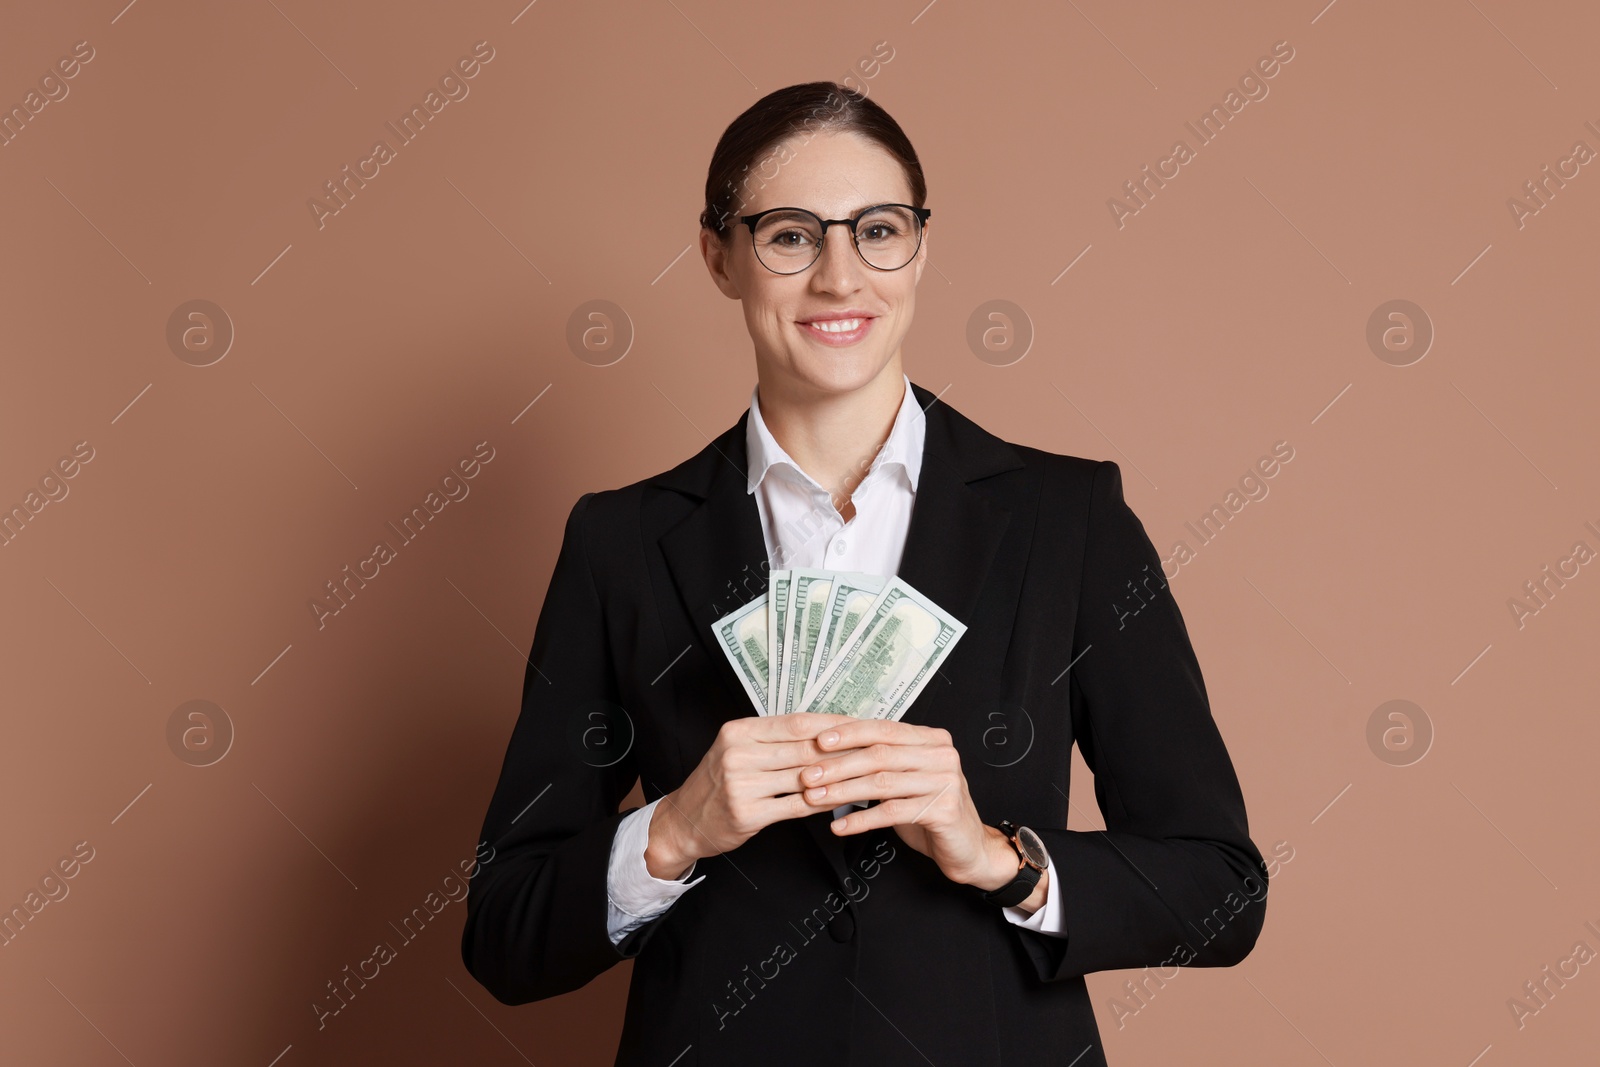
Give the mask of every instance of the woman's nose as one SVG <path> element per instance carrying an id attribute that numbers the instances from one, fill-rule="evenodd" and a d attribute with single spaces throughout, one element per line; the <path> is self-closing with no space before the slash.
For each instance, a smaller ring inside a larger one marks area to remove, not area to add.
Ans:
<path id="1" fill-rule="evenodd" d="M 859 272 L 866 269 L 853 243 L 851 234 L 841 226 L 832 226 L 823 241 L 817 260 L 813 265 L 814 284 L 830 291 L 853 291 L 860 287 Z"/>

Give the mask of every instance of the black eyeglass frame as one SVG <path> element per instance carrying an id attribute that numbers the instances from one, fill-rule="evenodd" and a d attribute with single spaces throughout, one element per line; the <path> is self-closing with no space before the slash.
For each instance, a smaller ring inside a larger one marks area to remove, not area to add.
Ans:
<path id="1" fill-rule="evenodd" d="M 906 204 L 889 203 L 874 205 L 864 209 L 853 218 L 843 219 L 824 219 L 807 209 L 796 207 L 776 207 L 756 214 L 740 216 L 739 221 L 747 225 L 751 233 L 752 250 L 763 267 L 776 274 L 790 276 L 803 272 L 819 259 L 826 240 L 828 226 L 836 224 L 843 224 L 849 227 L 852 238 L 852 244 L 863 263 L 875 270 L 890 272 L 902 269 L 913 261 L 920 250 L 926 223 L 931 214 L 931 209 Z M 780 211 L 798 212 L 817 220 L 822 231 L 812 260 L 798 270 L 785 272 L 775 270 L 761 258 L 755 244 L 755 235 L 757 222 L 765 216 Z M 860 249 L 857 228 L 861 219 L 873 212 L 887 207 L 900 207 L 911 211 L 918 220 L 918 245 L 906 262 L 898 268 L 881 268 L 869 262 Z"/>

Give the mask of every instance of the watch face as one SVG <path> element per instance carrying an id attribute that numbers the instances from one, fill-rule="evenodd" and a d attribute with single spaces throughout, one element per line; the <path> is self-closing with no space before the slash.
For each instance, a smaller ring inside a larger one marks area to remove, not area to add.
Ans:
<path id="1" fill-rule="evenodd" d="M 1016 840 L 1026 860 L 1042 870 L 1048 866 L 1049 859 L 1047 851 L 1042 841 L 1035 832 L 1026 827 L 1019 827 L 1016 832 Z"/>

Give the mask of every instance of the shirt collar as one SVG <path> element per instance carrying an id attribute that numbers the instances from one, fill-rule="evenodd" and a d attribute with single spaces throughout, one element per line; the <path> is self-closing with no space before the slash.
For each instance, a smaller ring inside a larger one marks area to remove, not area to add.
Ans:
<path id="1" fill-rule="evenodd" d="M 897 464 L 904 470 L 914 493 L 917 487 L 923 453 L 926 417 L 915 397 L 908 376 L 903 373 L 904 393 L 890 434 L 874 460 L 868 475 L 879 466 Z M 816 481 L 803 471 L 774 438 L 760 415 L 757 387 L 752 389 L 746 433 L 748 464 L 747 493 L 753 493 L 771 467 L 784 463 L 813 486 Z"/>

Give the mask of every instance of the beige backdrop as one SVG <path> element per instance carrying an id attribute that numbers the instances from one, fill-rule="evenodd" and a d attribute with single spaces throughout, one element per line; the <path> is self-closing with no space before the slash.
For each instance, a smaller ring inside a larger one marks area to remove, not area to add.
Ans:
<path id="1" fill-rule="evenodd" d="M 1008 440 L 1121 463 L 1129 499 L 1169 566 L 1261 847 L 1275 861 L 1266 931 L 1240 967 L 1184 971 L 1132 998 L 1122 971 L 1088 978 L 1113 1064 L 1221 1063 L 1194 1048 L 1246 1045 L 1255 1064 L 1488 1065 L 1589 1063 L 1600 1035 L 1600 870 L 1594 840 L 1600 521 L 1593 308 L 1600 195 L 1600 17 L 1591 3 L 1106 3 L 736 5 L 706 1 L 345 4 L 104 2 L 15 6 L 0 37 L 3 348 L 0 479 L 5 731 L 0 905 L 14 914 L 0 950 L 0 1062 L 26 1064 L 611 1063 L 630 967 L 555 1001 L 505 1008 L 463 971 L 454 874 L 468 861 L 518 707 L 524 660 L 568 511 L 581 492 L 627 484 L 678 462 L 739 418 L 755 379 L 748 333 L 691 250 L 707 162 L 722 127 L 759 95 L 794 81 L 852 77 L 901 120 L 929 176 L 932 260 L 905 359 L 911 377 Z M 316 1005 L 383 940 L 399 950 L 354 1000 L 318 1028 Z M 397 551 L 346 605 L 326 593 L 383 538 Z M 387 527 L 438 490 L 457 493 L 412 544 Z M 437 112 L 409 143 L 387 127 L 434 91 Z M 1103 826 L 1080 762 L 1071 826 Z M 569 340 L 591 301 L 609 301 L 609 334 Z M 1246 477 L 1276 447 L 1293 454 L 1269 480 Z M 1208 542 L 1191 529 L 1215 504 L 1228 521 Z M 338 202 L 324 186 L 365 166 Z M 1209 142 L 1190 129 L 1217 106 Z"/>

